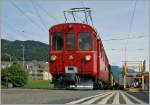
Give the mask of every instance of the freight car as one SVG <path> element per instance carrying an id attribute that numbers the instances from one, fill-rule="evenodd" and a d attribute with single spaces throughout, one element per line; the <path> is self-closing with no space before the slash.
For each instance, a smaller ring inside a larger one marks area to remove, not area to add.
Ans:
<path id="1" fill-rule="evenodd" d="M 61 23 L 63 24 L 59 24 L 52 26 L 49 30 L 49 41 L 50 49 L 49 47 L 50 61 L 50 73 L 52 74 L 53 78 L 54 87 L 57 88 L 80 88 L 85 87 L 95 89 L 103 89 L 106 87 L 110 86 L 111 82 L 110 64 L 109 63 L 104 47 L 100 38 L 98 34 L 95 29 L 91 26 L 87 24 L 81 23 Z"/>

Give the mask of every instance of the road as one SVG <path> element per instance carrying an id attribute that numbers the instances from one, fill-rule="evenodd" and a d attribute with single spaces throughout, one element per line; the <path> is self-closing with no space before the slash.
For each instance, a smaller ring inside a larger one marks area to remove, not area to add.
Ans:
<path id="1" fill-rule="evenodd" d="M 148 93 L 130 93 L 122 91 L 116 90 L 50 90 L 32 89 L 2 89 L 1 92 L 1 103 L 4 104 L 144 104 L 148 104 L 148 98 L 147 99 L 145 98 L 150 96 L 149 95 Z"/>

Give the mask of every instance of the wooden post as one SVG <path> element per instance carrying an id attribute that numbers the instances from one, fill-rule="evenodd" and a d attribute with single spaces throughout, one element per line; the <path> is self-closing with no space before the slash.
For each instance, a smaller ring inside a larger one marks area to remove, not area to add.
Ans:
<path id="1" fill-rule="evenodd" d="M 111 86 L 113 86 L 113 83 L 114 79 L 112 73 L 111 75 Z"/>
<path id="2" fill-rule="evenodd" d="M 126 75 L 124 75 L 124 88 L 126 91 Z"/>
<path id="3" fill-rule="evenodd" d="M 127 71 L 125 70 L 127 70 L 126 63 L 126 61 L 123 66 L 124 78 L 124 88 L 126 91 L 126 75 Z"/>
<path id="4" fill-rule="evenodd" d="M 144 74 L 142 74 L 142 89 L 144 92 Z"/>

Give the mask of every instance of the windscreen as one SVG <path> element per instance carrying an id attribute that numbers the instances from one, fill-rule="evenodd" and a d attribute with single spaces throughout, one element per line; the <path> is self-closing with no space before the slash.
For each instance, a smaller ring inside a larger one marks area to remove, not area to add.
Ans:
<path id="1" fill-rule="evenodd" d="M 63 48 L 63 34 L 61 33 L 53 33 L 52 36 L 52 50 L 62 50 Z"/>
<path id="2" fill-rule="evenodd" d="M 80 50 L 90 50 L 91 46 L 91 42 L 90 39 L 91 41 L 90 34 L 91 33 L 87 33 L 81 32 L 82 33 L 78 33 L 78 37 L 79 47 Z"/>
<path id="3" fill-rule="evenodd" d="M 66 49 L 69 50 L 74 50 L 75 48 L 75 35 L 72 33 L 67 33 L 66 36 Z"/>

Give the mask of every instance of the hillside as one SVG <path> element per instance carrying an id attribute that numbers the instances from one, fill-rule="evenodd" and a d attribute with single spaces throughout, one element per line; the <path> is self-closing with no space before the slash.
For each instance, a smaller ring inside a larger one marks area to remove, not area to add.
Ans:
<path id="1" fill-rule="evenodd" d="M 24 56 L 26 61 L 36 60 L 39 61 L 48 61 L 48 44 L 42 43 L 43 42 L 29 40 L 25 41 L 20 41 L 18 40 L 14 41 L 10 41 L 5 39 L 1 39 L 1 48 L 2 60 L 5 60 L 3 56 L 4 54 L 8 54 L 14 56 L 19 60 L 22 60 L 22 56 L 23 48 L 21 45 L 24 45 Z"/>

